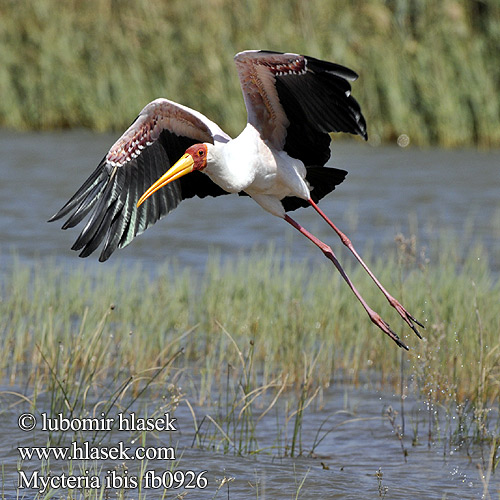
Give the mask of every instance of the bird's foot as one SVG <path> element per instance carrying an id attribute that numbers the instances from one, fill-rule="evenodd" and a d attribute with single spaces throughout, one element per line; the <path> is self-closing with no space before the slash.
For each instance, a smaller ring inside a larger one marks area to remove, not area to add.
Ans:
<path id="1" fill-rule="evenodd" d="M 404 344 L 396 333 L 390 328 L 389 324 L 382 319 L 380 315 L 372 310 L 367 311 L 372 322 L 382 330 L 386 334 L 400 347 L 406 349 L 404 350 L 409 350 L 408 346 Z"/>
<path id="2" fill-rule="evenodd" d="M 420 333 L 416 327 L 415 324 L 425 329 L 424 325 L 415 318 L 410 314 L 408 312 L 398 301 L 391 296 L 388 296 L 388 300 L 391 306 L 395 308 L 403 319 L 410 327 L 417 336 L 421 339 L 423 338 Z"/>

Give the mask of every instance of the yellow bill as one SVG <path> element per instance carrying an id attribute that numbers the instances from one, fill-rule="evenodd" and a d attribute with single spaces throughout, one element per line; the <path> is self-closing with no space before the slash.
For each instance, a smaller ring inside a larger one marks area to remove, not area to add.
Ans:
<path id="1" fill-rule="evenodd" d="M 184 154 L 172 167 L 149 188 L 140 198 L 137 203 L 137 208 L 149 197 L 154 193 L 169 183 L 193 171 L 194 160 L 190 154 Z"/>

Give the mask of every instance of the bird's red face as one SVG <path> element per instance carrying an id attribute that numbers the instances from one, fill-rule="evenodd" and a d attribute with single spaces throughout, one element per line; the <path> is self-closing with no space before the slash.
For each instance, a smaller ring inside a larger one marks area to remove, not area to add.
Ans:
<path id="1" fill-rule="evenodd" d="M 208 149 L 206 144 L 195 144 L 187 149 L 182 157 L 159 179 L 142 195 L 137 204 L 137 208 L 150 196 L 155 192 L 171 182 L 191 172 L 204 169 L 207 164 L 207 157 Z"/>
<path id="2" fill-rule="evenodd" d="M 207 148 L 206 144 L 195 144 L 187 149 L 184 156 L 189 155 L 193 158 L 193 171 L 197 170 L 201 170 L 205 168 L 207 164 Z"/>

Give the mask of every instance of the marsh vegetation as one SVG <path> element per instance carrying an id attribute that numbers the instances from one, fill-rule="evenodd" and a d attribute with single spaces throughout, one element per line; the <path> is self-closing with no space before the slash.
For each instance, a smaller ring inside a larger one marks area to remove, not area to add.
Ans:
<path id="1" fill-rule="evenodd" d="M 172 375 L 171 368 L 189 367 L 197 381 L 195 402 L 202 404 L 213 397 L 214 389 L 226 384 L 227 366 L 231 366 L 231 380 L 245 379 L 248 385 L 299 391 L 307 386 L 324 387 L 336 382 L 356 383 L 375 373 L 379 384 L 405 385 L 405 391 L 414 391 L 431 403 L 458 406 L 475 413 L 476 437 L 485 439 L 498 423 L 496 412 L 486 409 L 496 407 L 500 386 L 500 357 L 498 304 L 500 297 L 499 283 L 491 275 L 486 252 L 480 245 L 472 246 L 466 256 L 458 255 L 453 242 L 439 241 L 439 260 L 430 263 L 424 249 L 419 250 L 416 238 L 397 237 L 397 250 L 388 261 L 367 257 L 376 273 L 426 325 L 422 342 L 405 329 L 363 270 L 353 266 L 348 273 L 383 316 L 394 320 L 393 326 L 412 349 L 405 354 L 373 328 L 341 280 L 323 268 L 277 259 L 273 251 L 244 255 L 221 263 L 215 254 L 202 274 L 167 261 L 155 274 L 138 267 L 121 270 L 117 268 L 90 277 L 82 267 L 69 270 L 48 261 L 29 267 L 15 260 L 4 279 L 0 304 L 2 350 L 13 354 L 0 360 L 0 374 L 14 384 L 26 384 L 41 389 L 59 378 L 80 397 L 94 386 L 127 374 L 133 387 L 136 376 L 169 366 L 155 375 L 156 381 L 167 382 Z M 496 423 L 491 429 L 487 424 L 492 417 Z"/>
<path id="2" fill-rule="evenodd" d="M 148 101 L 163 96 L 202 111 L 232 134 L 239 133 L 245 121 L 245 112 L 232 56 L 241 50 L 259 48 L 303 53 L 337 62 L 353 68 L 362 77 L 354 84 L 355 94 L 369 120 L 369 135 L 375 144 L 407 135 L 413 144 L 439 144 L 445 146 L 477 145 L 485 147 L 500 143 L 499 57 L 500 33 L 500 6 L 496 0 L 398 1 L 371 0 L 367 1 L 324 0 L 273 2 L 259 0 L 237 1 L 129 1 L 117 3 L 108 0 L 72 1 L 68 2 L 19 0 L 0 2 L 0 18 L 7 20 L 0 27 L 0 86 L 3 90 L 0 105 L 0 126 L 21 129 L 48 129 L 85 126 L 99 131 L 125 128 Z"/>

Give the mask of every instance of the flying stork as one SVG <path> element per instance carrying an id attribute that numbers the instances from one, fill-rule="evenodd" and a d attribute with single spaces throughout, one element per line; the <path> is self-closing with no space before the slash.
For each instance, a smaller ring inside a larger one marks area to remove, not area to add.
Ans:
<path id="1" fill-rule="evenodd" d="M 237 54 L 234 58 L 248 115 L 247 126 L 234 140 L 216 124 L 199 112 L 161 97 L 146 105 L 132 124 L 114 144 L 92 174 L 69 201 L 49 221 L 69 216 L 62 229 L 74 227 L 88 215 L 88 219 L 72 248 L 81 251 L 80 256 L 87 257 L 102 244 L 99 260 L 105 262 L 117 248 L 123 248 L 151 225 L 177 207 L 183 199 L 236 193 L 250 196 L 264 209 L 287 222 L 315 244 L 334 265 L 363 306 L 372 321 L 400 347 L 409 349 L 382 318 L 367 304 L 344 271 L 331 248 L 313 235 L 287 214 L 297 208 L 311 206 L 327 222 L 353 254 L 403 319 L 420 338 L 416 325 L 423 327 L 401 304 L 386 291 L 361 258 L 346 235 L 341 232 L 316 204 L 345 179 L 346 171 L 325 166 L 330 157 L 330 132 L 342 132 L 357 134 L 367 140 L 366 123 L 358 103 L 351 95 L 351 82 L 358 78 L 356 73 L 341 65 L 297 54 L 255 50 L 248 50 Z"/>

